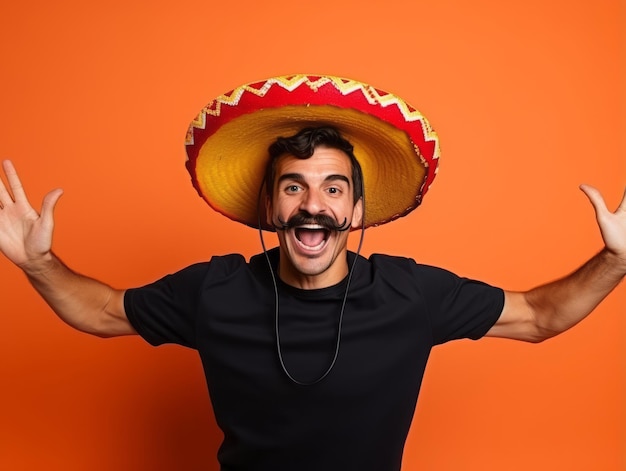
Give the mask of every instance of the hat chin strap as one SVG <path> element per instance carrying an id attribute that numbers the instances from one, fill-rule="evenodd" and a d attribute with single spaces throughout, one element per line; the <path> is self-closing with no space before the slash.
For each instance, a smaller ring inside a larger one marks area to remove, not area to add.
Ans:
<path id="1" fill-rule="evenodd" d="M 335 365 L 339 353 L 343 319 L 348 293 L 356 263 L 360 256 L 360 252 L 363 244 L 365 229 L 363 223 L 361 226 L 359 242 L 355 256 L 349 270 L 344 295 L 342 299 L 341 308 L 337 325 L 337 334 L 333 358 L 325 372 L 321 376 L 314 380 L 309 382 L 301 381 L 293 377 L 287 369 L 283 359 L 280 337 L 279 320 L 279 296 L 277 280 L 264 241 L 261 222 L 261 212 L 260 208 L 261 190 L 257 200 L 257 224 L 262 247 L 269 269 L 273 284 L 275 299 L 275 332 L 277 353 L 281 367 L 286 376 L 294 383 L 301 386 L 311 386 L 317 384 L 327 377 Z M 361 189 L 363 209 L 363 214 L 365 214 L 365 195 L 363 184 L 361 184 Z M 343 230 L 347 230 L 350 226 L 345 219 L 341 227 L 346 226 Z M 284 230 L 284 228 L 277 227 L 272 223 L 277 230 Z M 278 217 L 280 223 L 284 225 Z"/>

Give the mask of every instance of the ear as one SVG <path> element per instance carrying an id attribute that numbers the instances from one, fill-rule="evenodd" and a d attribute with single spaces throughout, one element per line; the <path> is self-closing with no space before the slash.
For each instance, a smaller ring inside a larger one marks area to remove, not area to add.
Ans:
<path id="1" fill-rule="evenodd" d="M 363 222 L 363 199 L 359 198 L 353 209 L 353 213 L 352 217 L 351 228 L 354 229 L 360 228 Z"/>

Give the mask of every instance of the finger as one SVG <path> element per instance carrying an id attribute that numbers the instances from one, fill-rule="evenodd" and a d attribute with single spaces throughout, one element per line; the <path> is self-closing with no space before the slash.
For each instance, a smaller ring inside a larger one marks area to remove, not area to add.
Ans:
<path id="1" fill-rule="evenodd" d="M 625 188 L 621 203 L 620 204 L 618 207 L 616 212 L 620 211 L 625 212 L 626 212 L 626 188 Z"/>
<path id="2" fill-rule="evenodd" d="M 14 201 L 26 201 L 27 199 L 21 182 L 13 164 L 10 160 L 5 160 L 3 163 L 3 167 Z"/>
<path id="3" fill-rule="evenodd" d="M 599 190 L 589 185 L 581 185 L 580 188 L 585 194 L 590 201 L 597 215 L 606 214 L 608 211 L 606 204 Z"/>
<path id="4" fill-rule="evenodd" d="M 2 207 L 8 203 L 13 200 L 4 183 L 0 178 L 0 207 Z M 8 169 L 9 173 L 12 167 L 11 162 L 7 160 L 8 161 L 3 161 L 3 168 L 6 175 Z"/>

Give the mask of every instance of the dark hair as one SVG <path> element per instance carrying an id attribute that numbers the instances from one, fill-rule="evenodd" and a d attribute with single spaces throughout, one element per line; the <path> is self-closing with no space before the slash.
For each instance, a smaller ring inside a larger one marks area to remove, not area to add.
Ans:
<path id="1" fill-rule="evenodd" d="M 266 193 L 271 200 L 272 196 L 277 162 L 281 156 L 288 154 L 301 159 L 306 159 L 311 157 L 317 147 L 324 147 L 336 149 L 345 153 L 351 161 L 354 204 L 362 197 L 363 182 L 361 166 L 354 155 L 352 144 L 342 136 L 336 128 L 331 126 L 306 127 L 294 135 L 289 137 L 279 137 L 269 147 L 269 159 L 266 167 L 265 178 Z"/>

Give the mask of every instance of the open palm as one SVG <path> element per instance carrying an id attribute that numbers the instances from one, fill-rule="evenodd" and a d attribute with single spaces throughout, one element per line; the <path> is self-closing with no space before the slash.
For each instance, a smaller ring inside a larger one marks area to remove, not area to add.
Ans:
<path id="1" fill-rule="evenodd" d="M 54 223 L 53 214 L 54 207 L 62 194 L 62 190 L 58 189 L 51 191 L 45 196 L 40 215 L 29 203 L 18 175 L 11 161 L 6 160 L 2 164 L 8 185 L 8 189 L 0 180 L 0 250 L 7 258 L 20 267 L 25 268 L 31 263 L 35 263 L 50 253 Z"/>
<path id="2" fill-rule="evenodd" d="M 626 263 L 626 191 L 621 202 L 616 210 L 612 212 L 608 209 L 601 194 L 596 188 L 586 185 L 582 185 L 581 188 L 593 205 L 600 230 L 606 247 L 610 252 L 619 257 Z"/>

